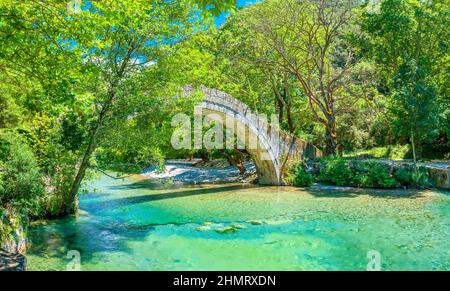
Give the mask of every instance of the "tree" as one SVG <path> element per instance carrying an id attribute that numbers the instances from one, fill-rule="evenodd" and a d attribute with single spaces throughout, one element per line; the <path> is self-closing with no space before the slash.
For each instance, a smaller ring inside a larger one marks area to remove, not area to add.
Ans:
<path id="1" fill-rule="evenodd" d="M 92 156 L 99 143 L 103 127 L 114 113 L 116 102 L 128 96 L 127 80 L 134 78 L 146 65 L 156 61 L 164 51 L 164 46 L 174 42 L 185 34 L 191 27 L 192 18 L 190 18 L 190 14 L 195 7 L 185 2 L 151 1 L 118 1 L 110 0 L 96 3 L 88 10 L 74 16 L 71 25 L 82 26 L 87 30 L 79 40 L 75 40 L 85 52 L 85 60 L 98 70 L 98 76 L 102 82 L 102 87 L 97 89 L 95 93 L 95 101 L 97 109 L 96 121 L 92 123 L 85 150 L 67 200 L 65 212 L 70 213 L 73 209 L 73 205 Z"/>
<path id="2" fill-rule="evenodd" d="M 68 9 L 67 2 L 40 0 L 21 2 L 7 0 L 0 2 L 0 39 L 4 45 L 0 48 L 0 75 L 8 83 L 0 88 L 0 93 L 7 92 L 7 98 L 2 97 L 1 102 L 9 107 L 8 114 L 22 111 L 13 109 L 16 103 L 23 107 L 25 116 L 18 129 L 23 133 L 37 154 L 38 160 L 46 175 L 57 176 L 64 171 L 65 180 L 56 187 L 51 183 L 49 189 L 58 189 L 63 202 L 56 216 L 73 212 L 77 194 L 89 167 L 93 154 L 113 127 L 118 125 L 125 112 L 135 113 L 131 106 L 134 102 L 127 103 L 132 95 L 150 99 L 156 95 L 149 90 L 144 94 L 135 89 L 147 89 L 139 76 L 145 75 L 160 58 L 170 52 L 169 48 L 193 32 L 192 28 L 201 29 L 210 13 L 216 14 L 233 6 L 235 1 L 211 1 L 195 0 L 173 1 L 82 1 L 81 10 Z M 5 126 L 17 126 L 15 114 L 9 114 L 1 117 Z M 147 82 L 161 82 L 158 77 Z M 122 110 L 125 103 L 127 110 Z M 67 180 L 72 180 L 69 186 Z"/>
<path id="3" fill-rule="evenodd" d="M 379 9 L 375 11 L 366 11 L 363 15 L 362 29 L 368 34 L 364 40 L 366 47 L 365 53 L 375 61 L 378 66 L 391 98 L 390 111 L 394 117 L 394 129 L 401 135 L 409 137 L 415 162 L 417 157 L 417 149 L 424 142 L 437 136 L 439 120 L 439 101 L 445 99 L 439 96 L 439 91 L 445 94 L 441 84 L 439 90 L 439 84 L 448 69 L 448 63 L 444 63 L 448 56 L 448 35 L 449 5 L 448 1 L 389 0 L 381 1 Z"/>
<path id="4" fill-rule="evenodd" d="M 355 6 L 355 1 L 330 1 L 326 0 L 310 1 L 300 1 L 289 0 L 285 1 L 268 1 L 252 7 L 253 16 L 250 22 L 251 28 L 257 35 L 255 43 L 259 51 L 259 57 L 258 62 L 273 67 L 272 72 L 288 73 L 297 81 L 304 95 L 308 98 L 310 107 L 315 119 L 323 125 L 326 131 L 327 139 L 327 154 L 335 154 L 338 146 L 336 123 L 337 103 L 348 96 L 345 91 L 349 73 L 355 61 L 354 52 L 345 40 L 345 34 L 352 23 L 353 10 Z M 289 84 L 283 76 L 281 84 Z M 280 96 L 279 101 L 284 99 Z"/>
<path id="5" fill-rule="evenodd" d="M 38 207 L 38 202 L 44 191 L 42 176 L 40 172 L 35 158 L 30 148 L 21 140 L 20 136 L 11 132 L 1 131 L 0 134 L 0 207 L 4 208 L 13 206 L 26 212 L 35 213 Z"/>
<path id="6" fill-rule="evenodd" d="M 437 125 L 438 121 L 437 90 L 431 79 L 423 67 L 419 66 L 412 60 L 399 66 L 398 74 L 394 78 L 392 97 L 393 98 L 391 110 L 396 117 L 395 122 L 395 127 L 399 133 L 410 137 L 413 154 L 414 163 L 417 163 L 417 146 L 422 144 L 424 141 L 431 140 L 438 135 Z"/>

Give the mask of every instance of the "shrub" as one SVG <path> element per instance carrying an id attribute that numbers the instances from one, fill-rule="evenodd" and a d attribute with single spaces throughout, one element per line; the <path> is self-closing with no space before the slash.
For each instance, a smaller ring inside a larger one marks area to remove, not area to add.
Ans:
<path id="1" fill-rule="evenodd" d="M 375 160 L 371 161 L 363 161 L 355 159 L 350 160 L 331 158 L 321 159 L 319 166 L 319 173 L 318 180 L 324 183 L 341 186 L 355 186 L 371 188 L 392 188 L 399 185 L 406 186 L 411 186 L 426 187 L 431 185 L 430 179 L 428 171 L 425 167 L 418 167 L 417 169 L 412 166 L 403 166 L 394 170 L 387 164 Z"/>
<path id="2" fill-rule="evenodd" d="M 429 175 L 428 170 L 424 167 L 418 167 L 416 171 L 413 172 L 412 177 L 413 185 L 418 186 L 424 186 L 422 187 L 430 186 L 431 184 Z"/>
<path id="3" fill-rule="evenodd" d="M 315 178 L 312 174 L 307 172 L 305 166 L 300 164 L 296 168 L 294 172 L 292 177 L 290 177 L 290 179 L 295 187 L 307 187 L 311 185 L 315 182 Z"/>
<path id="4" fill-rule="evenodd" d="M 354 174 L 350 168 L 348 162 L 342 159 L 333 159 L 335 160 L 330 160 L 326 163 L 324 167 L 320 169 L 319 180 L 323 182 L 340 186 L 350 185 L 354 185 Z"/>
<path id="5" fill-rule="evenodd" d="M 430 186 L 430 179 L 428 171 L 425 167 L 419 167 L 416 169 L 413 167 L 403 167 L 396 170 L 394 174 L 396 180 L 403 186 L 414 186 L 423 187 Z"/>
<path id="6" fill-rule="evenodd" d="M 413 172 L 411 168 L 403 167 L 398 169 L 397 169 L 394 174 L 395 179 L 403 186 L 409 186 L 413 184 L 413 180 L 412 175 Z"/>
<path id="7" fill-rule="evenodd" d="M 9 205 L 22 209 L 35 210 L 37 207 L 39 197 L 44 194 L 44 188 L 41 175 L 35 158 L 29 147 L 24 143 L 20 137 L 10 132 L 0 133 L 0 207 L 4 208 Z"/>
<path id="8" fill-rule="evenodd" d="M 328 160 L 320 171 L 319 180 L 322 182 L 340 186 L 352 186 L 373 187 L 388 188 L 396 186 L 396 181 L 391 175 L 389 166 L 378 162 L 371 162 L 352 160 L 335 159 L 333 160 Z"/>
<path id="9" fill-rule="evenodd" d="M 396 181 L 391 175 L 389 166 L 378 162 L 365 162 L 363 167 L 360 168 L 365 170 L 357 174 L 359 181 L 359 185 L 363 187 L 391 188 L 396 186 Z"/>

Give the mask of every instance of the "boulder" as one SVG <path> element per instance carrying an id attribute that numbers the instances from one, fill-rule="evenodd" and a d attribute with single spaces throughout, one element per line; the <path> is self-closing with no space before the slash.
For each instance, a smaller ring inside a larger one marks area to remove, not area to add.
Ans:
<path id="1" fill-rule="evenodd" d="M 25 271 L 27 265 L 25 256 L 21 254 L 15 254 L 7 252 L 0 250 L 0 271 Z"/>

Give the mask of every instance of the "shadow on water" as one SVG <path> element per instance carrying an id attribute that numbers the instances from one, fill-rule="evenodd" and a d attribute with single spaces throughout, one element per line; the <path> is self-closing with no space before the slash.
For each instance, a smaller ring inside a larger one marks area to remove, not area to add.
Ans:
<path id="1" fill-rule="evenodd" d="M 127 205 L 132 205 L 162 200 L 173 199 L 193 196 L 204 195 L 227 192 L 231 191 L 235 191 L 245 188 L 241 185 L 230 185 L 228 186 L 224 186 L 212 187 L 196 189 L 190 189 L 166 193 L 144 195 L 127 197 L 109 200 L 102 203 L 96 205 L 95 207 L 104 210 L 110 209 Z M 146 188 L 144 183 L 138 182 L 140 183 L 133 183 L 128 189 L 139 189 L 136 187 Z"/>
<path id="2" fill-rule="evenodd" d="M 325 189 L 319 188 L 315 188 L 309 187 L 302 190 L 315 197 L 322 198 L 355 198 L 361 196 L 370 196 L 378 198 L 391 199 L 403 199 L 405 198 L 414 199 L 423 197 L 425 190 L 414 190 L 392 189 L 388 189 L 348 188 L 343 189 L 338 187 L 330 187 Z"/>
<path id="3" fill-rule="evenodd" d="M 179 198 L 200 195 L 205 195 L 230 191 L 234 191 L 245 188 L 243 185 L 229 185 L 227 186 L 209 186 L 205 188 L 184 189 L 184 190 L 166 193 L 151 194 L 98 201 L 82 202 L 82 209 L 90 213 L 88 218 L 82 216 L 81 218 L 71 217 L 48 222 L 45 226 L 39 226 L 31 228 L 30 235 L 32 247 L 31 252 L 39 255 L 61 259 L 66 257 L 68 251 L 72 250 L 76 250 L 80 252 L 82 261 L 92 261 L 96 254 L 106 252 L 122 252 L 131 253 L 134 251 L 123 242 L 132 241 L 143 241 L 154 229 L 155 225 L 137 225 L 123 219 L 119 216 L 114 216 L 102 215 L 115 208 L 161 200 Z M 154 190 L 153 184 L 144 181 L 124 185 L 119 189 L 145 189 Z M 87 194 L 89 198 L 97 198 L 105 196 L 101 194 L 91 197 Z"/>
<path id="4" fill-rule="evenodd" d="M 108 189 L 116 191 L 124 190 L 143 189 L 148 189 L 155 190 L 167 188 L 165 186 L 161 184 L 161 182 L 156 180 L 146 179 L 147 180 L 143 180 L 136 182 L 123 184 L 111 186 L 107 187 Z M 182 187 L 182 185 L 179 186 L 176 184 L 170 186 L 170 188 L 175 188 Z"/>
<path id="5" fill-rule="evenodd" d="M 35 227 L 30 230 L 31 246 L 32 244 L 31 253 L 33 254 L 60 259 L 66 258 L 68 251 L 75 250 L 80 252 L 82 262 L 91 261 L 96 253 L 111 252 L 120 252 L 133 253 L 133 250 L 124 243 L 131 240 L 138 241 L 144 240 L 155 227 L 149 225 L 143 226 L 130 224 L 116 217 L 112 219 L 108 219 L 102 218 L 101 220 L 91 219 L 88 222 L 80 220 L 74 217 L 67 218 L 51 222 L 44 227 Z"/>
<path id="6" fill-rule="evenodd" d="M 78 218 L 72 217 L 50 222 L 42 227 L 33 227 L 30 232 L 32 247 L 32 253 L 55 258 L 66 258 L 68 250 L 76 250 L 80 252 L 82 261 L 93 261 L 102 253 L 125 252 L 130 254 L 135 252 L 125 243 L 131 241 L 143 241 L 154 229 L 154 225 L 140 225 L 131 223 L 119 215 L 104 215 L 107 211 L 126 206 L 164 200 L 237 191 L 241 189 L 259 187 L 254 185 L 245 186 L 233 184 L 225 185 L 194 186 L 188 187 L 184 185 L 182 189 L 171 189 L 165 193 L 155 192 L 147 194 L 126 197 L 114 198 L 114 194 L 92 193 L 87 194 L 88 201 L 82 201 L 82 209 L 90 213 L 88 218 L 82 217 Z M 367 195 L 387 199 L 409 198 L 413 199 L 423 197 L 424 191 L 414 190 L 352 189 L 341 189 L 334 187 L 323 189 L 311 187 L 297 190 L 319 198 L 354 198 Z M 154 181 L 144 180 L 142 181 L 107 187 L 112 191 L 135 190 L 154 190 L 159 185 Z M 112 199 L 98 201 L 98 198 L 108 197 Z"/>

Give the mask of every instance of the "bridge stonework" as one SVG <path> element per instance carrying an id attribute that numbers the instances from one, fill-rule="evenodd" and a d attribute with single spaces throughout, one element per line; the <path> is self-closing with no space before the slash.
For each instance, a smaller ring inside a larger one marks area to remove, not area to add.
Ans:
<path id="1" fill-rule="evenodd" d="M 233 131 L 237 137 L 245 146 L 255 164 L 259 183 L 265 185 L 284 185 L 285 168 L 291 161 L 306 158 L 312 158 L 321 156 L 322 152 L 311 144 L 296 137 L 271 126 L 266 119 L 251 110 L 247 105 L 224 92 L 218 90 L 203 87 L 197 90 L 189 86 L 184 88 L 185 94 L 189 95 L 195 92 L 202 92 L 204 96 L 203 100 L 197 105 L 196 110 L 201 110 L 202 115 L 215 115 L 221 117 L 216 120 L 223 123 L 227 118 L 233 120 Z M 252 141 L 257 141 L 257 147 L 254 147 Z M 231 124 L 222 124 L 226 126 Z"/>

